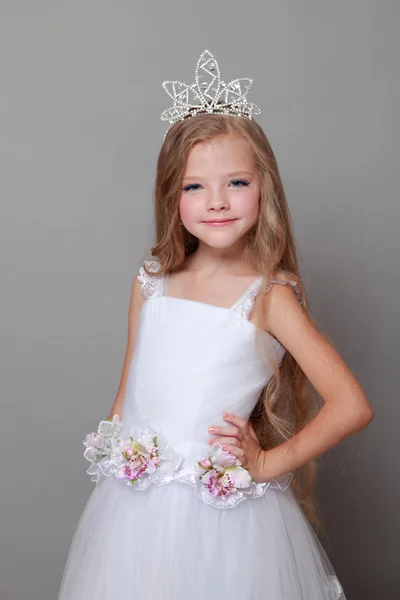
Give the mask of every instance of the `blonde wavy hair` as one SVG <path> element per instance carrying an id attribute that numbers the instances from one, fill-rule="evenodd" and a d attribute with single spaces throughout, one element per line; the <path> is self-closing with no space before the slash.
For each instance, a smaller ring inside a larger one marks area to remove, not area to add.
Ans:
<path id="1" fill-rule="evenodd" d="M 264 281 L 268 282 L 272 276 L 283 281 L 290 279 L 298 284 L 301 295 L 301 305 L 310 318 L 305 290 L 299 274 L 297 254 L 288 206 L 274 153 L 261 127 L 253 120 L 241 117 L 213 114 L 206 114 L 187 119 L 173 125 L 167 133 L 158 156 L 155 190 L 155 219 L 156 243 L 150 250 L 152 256 L 156 256 L 161 264 L 157 275 L 178 269 L 189 255 L 197 249 L 198 239 L 180 225 L 179 210 L 182 183 L 190 150 L 195 144 L 223 135 L 238 135 L 247 142 L 261 174 L 261 189 L 258 221 L 246 234 L 244 258 L 259 273 L 264 275 Z M 274 447 L 296 434 L 312 419 L 318 409 L 316 398 L 305 375 L 290 353 L 286 352 L 280 364 L 274 364 L 274 374 L 263 389 L 250 418 L 262 448 L 266 450 Z M 321 525 L 314 496 L 315 461 L 310 462 L 296 470 L 292 483 L 294 493 L 310 522 L 317 530 Z M 265 320 L 261 295 L 257 295 L 255 306 L 257 343 L 261 349 L 260 336 Z M 271 366 L 271 357 L 262 353 L 263 358 Z"/>

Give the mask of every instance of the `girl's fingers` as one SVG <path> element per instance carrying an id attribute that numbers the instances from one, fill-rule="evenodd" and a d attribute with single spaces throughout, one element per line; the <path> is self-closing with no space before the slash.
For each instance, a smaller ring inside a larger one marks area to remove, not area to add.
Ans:
<path id="1" fill-rule="evenodd" d="M 248 436 L 250 431 L 250 426 L 248 421 L 239 417 L 236 415 L 229 413 L 225 413 L 224 412 L 223 417 L 225 421 L 230 423 L 238 428 L 242 436 Z"/>
<path id="2" fill-rule="evenodd" d="M 242 463 L 245 461 L 246 455 L 243 449 L 240 448 L 229 444 L 225 445 L 225 443 L 222 447 L 225 451 L 229 452 L 236 456 Z"/>
<path id="3" fill-rule="evenodd" d="M 219 435 L 232 437 L 236 437 L 241 434 L 240 433 L 240 429 L 239 428 L 235 426 L 230 425 L 228 426 L 210 426 L 209 429 L 209 433 L 215 435 Z"/>
<path id="4" fill-rule="evenodd" d="M 215 443 L 219 443 L 222 445 L 226 444 L 233 445 L 238 447 L 240 446 L 240 442 L 237 438 L 231 437 L 222 437 L 220 438 L 212 439 L 209 441 L 209 445 L 213 445 Z"/>

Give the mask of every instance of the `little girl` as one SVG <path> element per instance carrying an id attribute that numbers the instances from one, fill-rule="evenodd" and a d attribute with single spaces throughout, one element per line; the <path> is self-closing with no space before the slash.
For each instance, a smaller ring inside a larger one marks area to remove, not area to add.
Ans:
<path id="1" fill-rule="evenodd" d="M 198 61 L 193 85 L 165 81 L 164 87 L 173 99 L 173 106 L 161 116 L 171 122 L 159 155 L 155 194 L 156 244 L 133 280 L 129 311 L 128 345 L 120 384 L 109 419 L 101 422 L 96 433 L 87 434 L 85 457 L 91 462 L 88 472 L 96 483 L 73 539 L 58 600 L 344 600 L 344 593 L 312 526 L 318 523 L 311 493 L 315 459 L 347 437 L 365 427 L 372 419 L 371 407 L 355 377 L 312 322 L 299 272 L 288 207 L 274 154 L 260 126 L 252 118 L 260 110 L 246 99 L 252 80 L 221 81 L 217 62 L 207 50 Z M 323 399 L 323 406 L 316 416 L 311 409 L 309 381 Z"/>

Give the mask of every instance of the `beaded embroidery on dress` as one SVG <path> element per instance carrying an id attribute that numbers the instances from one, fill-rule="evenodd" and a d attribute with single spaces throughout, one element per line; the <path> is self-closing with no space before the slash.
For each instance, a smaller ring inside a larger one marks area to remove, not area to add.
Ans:
<path id="1" fill-rule="evenodd" d="M 85 441 L 85 457 L 91 464 L 87 471 L 96 484 L 80 520 L 72 542 L 58 600 L 113 600 L 120 597 L 129 600 L 185 600 L 189 597 L 193 600 L 345 600 L 342 588 L 320 543 L 297 503 L 290 486 L 291 474 L 265 484 L 255 484 L 245 469 L 218 446 L 209 447 L 209 424 L 223 424 L 222 413 L 227 410 L 247 419 L 274 371 L 259 356 L 255 343 L 255 325 L 248 319 L 257 293 L 269 290 L 274 283 L 291 284 L 300 301 L 300 294 L 295 282 L 272 280 L 263 288 L 263 276 L 257 277 L 230 309 L 168 296 L 165 292 L 168 275 L 147 274 L 141 265 L 138 277 L 145 300 L 140 310 L 134 351 L 127 382 L 122 420 L 102 421 L 97 431 L 87 435 Z M 265 332 L 265 342 L 278 359 L 284 355 L 286 349 Z M 159 262 L 148 260 L 149 273 L 158 272 Z"/>

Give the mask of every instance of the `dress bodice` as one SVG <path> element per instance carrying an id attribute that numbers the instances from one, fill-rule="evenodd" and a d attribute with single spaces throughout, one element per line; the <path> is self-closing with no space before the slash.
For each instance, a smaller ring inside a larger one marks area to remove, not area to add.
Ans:
<path id="1" fill-rule="evenodd" d="M 148 275 L 141 265 L 139 276 L 145 301 L 140 309 L 134 353 L 130 367 L 125 399 L 123 420 L 126 428 L 151 426 L 156 431 L 162 430 L 175 449 L 184 454 L 186 461 L 191 462 L 208 447 L 210 425 L 224 424 L 221 413 L 228 411 L 247 419 L 255 406 L 262 390 L 274 372 L 273 364 L 281 359 L 286 349 L 274 338 L 266 332 L 262 332 L 263 342 L 271 360 L 270 366 L 263 360 L 255 342 L 256 326 L 248 319 L 256 296 L 264 281 L 263 276 L 257 277 L 230 309 L 204 303 L 165 295 L 167 275 Z M 153 272 L 158 270 L 158 261 L 147 261 L 148 269 Z"/>

